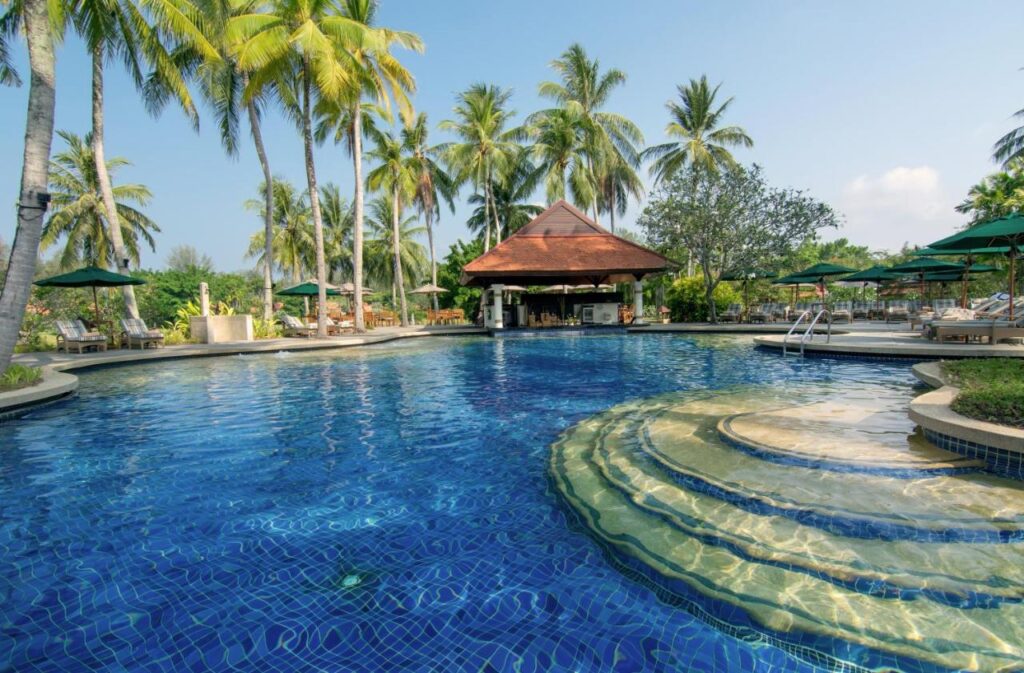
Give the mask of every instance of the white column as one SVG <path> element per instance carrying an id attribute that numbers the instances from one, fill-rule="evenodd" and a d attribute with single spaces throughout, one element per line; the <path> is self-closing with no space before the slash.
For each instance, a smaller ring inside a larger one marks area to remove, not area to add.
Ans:
<path id="1" fill-rule="evenodd" d="M 204 282 L 199 283 L 200 299 L 200 316 L 209 316 L 210 312 L 210 300 L 208 284 Z"/>
<path id="2" fill-rule="evenodd" d="M 493 298 L 493 321 L 494 329 L 503 329 L 503 294 L 504 284 L 496 284 L 491 286 L 491 290 Z"/>
<path id="3" fill-rule="evenodd" d="M 634 323 L 643 323 L 643 285 L 642 280 L 636 280 L 634 283 Z"/>

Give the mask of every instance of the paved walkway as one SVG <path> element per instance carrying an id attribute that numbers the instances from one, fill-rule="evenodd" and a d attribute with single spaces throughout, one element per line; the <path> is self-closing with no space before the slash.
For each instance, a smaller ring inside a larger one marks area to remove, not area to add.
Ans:
<path id="1" fill-rule="evenodd" d="M 940 343 L 926 339 L 920 332 L 907 330 L 892 330 L 863 329 L 856 323 L 851 330 L 841 333 L 833 332 L 830 342 L 826 343 L 824 337 L 818 335 L 804 346 L 808 352 L 852 355 L 872 357 L 888 357 L 928 359 L 979 357 L 1024 357 L 1024 346 L 1010 343 L 988 344 Z M 755 336 L 754 341 L 757 345 L 782 350 L 785 335 L 773 335 Z M 789 348 L 799 351 L 799 340 L 790 338 Z"/>

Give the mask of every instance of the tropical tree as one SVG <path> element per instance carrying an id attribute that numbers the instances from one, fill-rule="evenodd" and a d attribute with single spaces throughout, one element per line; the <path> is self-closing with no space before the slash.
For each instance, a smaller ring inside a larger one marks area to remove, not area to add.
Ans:
<path id="1" fill-rule="evenodd" d="M 643 183 L 636 171 L 636 167 L 629 160 L 617 155 L 604 156 L 600 162 L 596 176 L 597 186 L 597 211 L 608 213 L 611 233 L 615 233 L 615 216 L 624 216 L 628 206 L 628 200 L 632 197 L 638 201 L 643 198 L 644 192 Z"/>
<path id="2" fill-rule="evenodd" d="M 618 207 L 624 212 L 625 202 L 619 207 L 613 202 L 616 196 L 640 196 L 636 188 L 641 181 L 634 171 L 639 164 L 639 146 L 643 146 L 643 135 L 637 126 L 625 116 L 602 110 L 615 89 L 625 84 L 627 76 L 621 70 L 612 69 L 602 73 L 597 59 L 590 59 L 581 45 L 573 43 L 559 58 L 552 61 L 551 66 L 560 76 L 561 82 L 543 82 L 539 87 L 539 94 L 556 102 L 563 112 L 563 118 L 555 125 L 565 127 L 570 121 L 575 123 L 579 145 L 576 150 L 578 157 L 586 160 L 587 170 L 585 174 L 589 180 L 590 204 L 577 201 L 578 205 L 593 205 L 596 220 L 600 211 L 610 207 L 612 213 Z"/>
<path id="3" fill-rule="evenodd" d="M 366 155 L 379 164 L 367 174 L 367 184 L 370 189 L 384 192 L 391 200 L 393 260 L 393 280 L 399 292 L 401 320 L 402 327 L 408 325 L 408 312 L 400 250 L 400 217 L 408 203 L 414 198 L 417 182 L 416 166 L 405 153 L 407 146 L 401 138 L 392 133 L 385 133 L 378 130 L 373 133 L 372 138 L 375 147 Z"/>
<path id="4" fill-rule="evenodd" d="M 17 212 L 17 226 L 0 298 L 0 373 L 8 368 L 20 330 L 33 279 L 46 206 L 49 161 L 54 122 L 55 96 L 55 60 L 52 28 L 61 21 L 45 0 L 24 0 L 15 18 L 9 20 L 5 14 L 5 25 L 19 24 L 26 38 L 31 75 L 30 80 L 20 189 Z M 6 59 L 8 33 L 0 32 L 0 41 Z M 9 73 L 4 79 L 11 81 Z"/>
<path id="5" fill-rule="evenodd" d="M 354 175 L 353 230 L 353 257 L 355 328 L 358 333 L 366 330 L 363 312 L 364 186 L 362 159 L 362 141 L 365 136 L 363 127 L 366 122 L 363 109 L 368 107 L 386 114 L 393 98 L 404 120 L 411 119 L 411 105 L 407 96 L 415 90 L 414 78 L 390 52 L 396 46 L 422 52 L 423 44 L 416 34 L 376 26 L 377 0 L 341 0 L 342 14 L 358 28 L 349 34 L 343 45 L 353 67 L 352 75 L 343 90 L 336 95 L 322 98 L 321 116 L 333 121 L 336 142 L 344 142 L 353 160 Z"/>
<path id="6" fill-rule="evenodd" d="M 392 293 L 392 304 L 396 306 L 403 279 L 413 279 L 425 276 L 428 269 L 427 250 L 415 239 L 424 233 L 424 227 L 418 226 L 416 216 L 400 214 L 396 219 L 393 209 L 394 200 L 383 194 L 372 201 L 369 209 L 368 228 L 370 235 L 367 241 L 367 272 L 372 281 L 385 286 L 391 285 Z M 397 247 L 398 252 L 398 275 L 394 261 L 394 252 Z M 394 224 L 398 220 L 397 237 Z"/>
<path id="7" fill-rule="evenodd" d="M 508 128 L 514 113 L 507 108 L 511 92 L 492 85 L 479 83 L 473 85 L 457 96 L 457 103 L 453 110 L 455 119 L 442 121 L 438 127 L 454 134 L 459 140 L 442 145 L 439 149 L 459 184 L 469 181 L 484 195 L 485 209 L 491 214 L 484 232 L 484 251 L 489 250 L 492 224 L 496 237 L 500 229 L 493 193 L 494 184 L 508 171 L 511 163 L 520 155 L 518 141 L 526 132 L 520 127 Z"/>
<path id="8" fill-rule="evenodd" d="M 970 215 L 972 225 L 992 219 L 1024 211 L 1024 156 L 1007 160 L 1004 170 L 991 174 L 970 189 L 966 199 L 955 208 L 958 212 Z"/>
<path id="9" fill-rule="evenodd" d="M 441 154 L 440 146 L 429 147 L 428 138 L 429 130 L 425 113 L 419 113 L 412 125 L 403 129 L 403 144 L 410 155 L 410 166 L 415 182 L 415 189 L 413 200 L 419 211 L 424 216 L 430 257 L 431 281 L 432 285 L 437 285 L 437 264 L 433 232 L 434 216 L 440 217 L 440 201 L 446 202 L 451 212 L 454 213 L 454 198 L 458 191 L 456 183 L 435 159 Z M 432 294 L 433 308 L 436 312 L 439 308 L 437 294 Z"/>
<path id="10" fill-rule="evenodd" d="M 596 203 L 597 184 L 593 168 L 596 159 L 592 152 L 595 148 L 587 143 L 587 124 L 579 106 L 570 104 L 566 109 L 550 109 L 530 116 L 526 121 L 533 141 L 533 153 L 538 166 L 544 173 L 545 194 L 549 204 L 566 197 L 567 187 L 575 204 L 585 211 Z"/>
<path id="11" fill-rule="evenodd" d="M 506 237 L 516 232 L 545 209 L 541 206 L 529 201 L 542 175 L 530 161 L 527 150 L 523 150 L 500 181 L 493 186 L 493 196 L 500 226 L 497 238 Z M 467 201 L 475 207 L 466 223 L 468 229 L 476 234 L 481 241 L 489 220 L 485 196 L 479 193 L 473 193 Z"/>
<path id="12" fill-rule="evenodd" d="M 351 206 L 342 195 L 339 186 L 329 182 L 322 187 L 320 195 L 325 229 L 325 253 L 327 261 L 329 282 L 352 278 L 352 246 L 353 214 Z"/>
<path id="13" fill-rule="evenodd" d="M 83 138 L 66 131 L 57 131 L 68 147 L 53 157 L 50 167 L 50 183 L 53 211 L 44 227 L 41 240 L 41 249 L 45 250 L 64 240 L 64 246 L 59 258 L 60 267 L 66 269 L 85 264 L 107 268 L 113 263 L 114 249 L 109 233 L 111 229 L 107 219 L 92 149 L 92 139 L 88 134 Z M 145 185 L 137 184 L 112 185 L 124 252 L 137 268 L 140 260 L 140 241 L 146 243 L 155 252 L 153 233 L 161 231 L 155 222 L 131 204 L 147 206 L 153 196 Z M 117 169 L 131 164 L 126 158 L 113 157 L 107 161 L 107 172 L 112 182 Z"/>
<path id="14" fill-rule="evenodd" d="M 1024 125 L 1015 128 L 998 139 L 993 147 L 993 159 L 1002 163 L 1003 167 L 1008 169 L 1011 161 L 1017 159 L 1024 159 Z M 1024 108 L 1014 113 L 1012 116 L 1018 119 L 1024 119 Z"/>
<path id="15" fill-rule="evenodd" d="M 273 182 L 272 241 L 271 246 L 273 259 L 283 273 L 289 274 L 292 284 L 301 283 L 303 276 L 316 264 L 309 254 L 314 244 L 311 212 L 306 194 L 287 181 L 275 178 Z M 266 249 L 265 228 L 251 236 L 247 257 L 256 259 L 262 266 Z M 265 185 L 260 184 L 260 198 L 247 200 L 244 207 L 260 214 L 261 220 L 265 221 L 265 203 L 261 196 L 266 193 Z"/>
<path id="16" fill-rule="evenodd" d="M 105 158 L 104 99 L 104 74 L 107 61 L 112 58 L 121 59 L 137 87 L 144 88 L 147 79 L 146 66 L 153 70 L 147 75 L 151 83 L 159 82 L 158 88 L 180 105 L 194 123 L 198 124 L 198 116 L 182 69 L 172 54 L 166 39 L 168 34 L 211 59 L 218 59 L 216 51 L 203 34 L 198 22 L 200 12 L 187 0 L 145 0 L 141 5 L 131 0 L 79 0 L 72 4 L 72 20 L 92 59 L 91 97 L 93 154 L 103 207 L 106 212 L 110 239 L 118 272 L 127 273 L 130 259 L 122 234 L 117 206 Z M 132 285 L 122 286 L 126 312 L 136 319 L 139 315 Z"/>
<path id="17" fill-rule="evenodd" d="M 737 165 L 733 170 L 713 172 L 692 164 L 663 183 L 645 208 L 638 222 L 648 240 L 670 255 L 682 249 L 693 251 L 702 272 L 707 306 L 711 321 L 716 321 L 714 292 L 723 276 L 751 268 L 774 268 L 790 256 L 793 251 L 823 228 L 837 226 L 837 219 L 830 206 L 796 190 L 771 188 L 766 182 L 758 166 L 748 169 Z"/>
<path id="18" fill-rule="evenodd" d="M 166 266 L 171 270 L 175 270 L 185 272 L 196 270 L 209 274 L 214 273 L 214 265 L 212 259 L 207 255 L 198 251 L 194 246 L 188 245 L 178 245 L 171 250 L 166 261 Z"/>
<path id="19" fill-rule="evenodd" d="M 698 80 L 690 80 L 689 86 L 677 86 L 680 102 L 670 101 L 666 104 L 672 119 L 666 127 L 666 133 L 674 141 L 649 147 L 642 154 L 642 159 L 655 159 L 650 170 L 659 182 L 667 181 L 689 164 L 713 173 L 724 167 L 736 167 L 736 162 L 730 151 L 730 147 L 752 147 L 753 142 L 744 129 L 738 126 L 722 126 L 723 118 L 733 100 L 729 98 L 719 105 L 715 100 L 721 85 L 710 88 L 705 74 Z M 690 176 L 698 176 L 695 171 Z"/>

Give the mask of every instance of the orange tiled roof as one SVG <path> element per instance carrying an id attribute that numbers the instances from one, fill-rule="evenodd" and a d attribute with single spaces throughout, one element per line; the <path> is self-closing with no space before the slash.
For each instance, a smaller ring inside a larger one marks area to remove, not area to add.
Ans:
<path id="1" fill-rule="evenodd" d="M 619 282 L 666 270 L 675 264 L 659 253 L 609 233 L 573 206 L 561 199 L 539 215 L 516 233 L 464 267 L 462 282 L 468 285 L 485 285 L 502 279 L 547 284 L 566 279 L 584 280 L 588 282 Z"/>

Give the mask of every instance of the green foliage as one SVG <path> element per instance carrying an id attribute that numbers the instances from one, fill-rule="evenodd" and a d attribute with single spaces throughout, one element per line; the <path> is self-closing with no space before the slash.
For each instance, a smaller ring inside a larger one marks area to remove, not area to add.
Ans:
<path id="1" fill-rule="evenodd" d="M 254 339 L 271 339 L 280 337 L 282 333 L 281 327 L 275 319 L 265 320 L 254 316 L 253 323 Z"/>
<path id="2" fill-rule="evenodd" d="M 447 293 L 439 295 L 439 307 L 444 308 L 462 308 L 470 322 L 475 316 L 480 300 L 481 292 L 480 288 L 469 288 L 461 285 L 460 281 L 463 266 L 483 253 L 483 240 L 477 239 L 467 243 L 461 240 L 456 241 L 450 248 L 449 252 L 438 268 L 438 285 L 447 289 Z"/>
<path id="3" fill-rule="evenodd" d="M 710 319 L 706 297 L 706 286 L 703 277 L 699 276 L 680 277 L 672 283 L 665 293 L 665 301 L 671 312 L 671 320 L 678 322 L 704 322 Z M 717 314 L 725 310 L 729 304 L 740 303 L 742 299 L 740 293 L 727 283 L 719 283 L 714 290 L 713 296 Z"/>
<path id="4" fill-rule="evenodd" d="M 198 302 L 200 282 L 208 282 L 211 298 L 218 305 L 223 304 L 236 312 L 248 312 L 251 307 L 261 306 L 260 290 L 262 283 L 261 278 L 256 273 L 211 273 L 195 267 L 183 270 L 141 271 L 136 274 L 147 281 L 146 285 L 136 286 L 135 290 L 141 317 L 149 324 L 164 324 L 178 319 L 178 309 L 189 302 Z"/>
<path id="5" fill-rule="evenodd" d="M 1024 361 L 1007 358 L 988 358 L 977 360 L 967 360 L 944 363 L 944 371 L 961 390 L 952 406 L 953 410 L 968 417 L 1001 424 L 1024 428 Z"/>
<path id="6" fill-rule="evenodd" d="M 972 225 L 991 219 L 1019 213 L 1024 209 L 1024 157 L 1017 157 L 1008 161 L 1004 170 L 992 174 L 970 189 L 966 199 L 956 207 L 956 211 L 970 215 Z"/>
<path id="7" fill-rule="evenodd" d="M 42 372 L 40 368 L 33 367 L 17 364 L 11 364 L 0 376 L 0 391 L 9 391 L 34 385 L 38 383 L 42 380 Z"/>
<path id="8" fill-rule="evenodd" d="M 51 328 L 52 321 L 35 311 L 27 311 L 23 319 L 18 342 L 15 348 L 15 352 L 35 352 L 56 350 L 56 337 Z"/>

